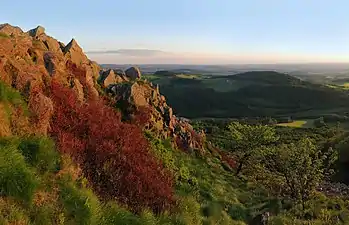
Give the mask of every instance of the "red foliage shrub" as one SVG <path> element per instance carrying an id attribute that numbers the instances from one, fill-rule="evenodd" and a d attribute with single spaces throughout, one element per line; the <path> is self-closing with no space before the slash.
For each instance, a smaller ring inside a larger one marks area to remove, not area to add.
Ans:
<path id="1" fill-rule="evenodd" d="M 176 136 L 174 139 L 175 143 L 178 148 L 182 150 L 187 151 L 189 146 L 188 147 L 188 143 L 186 143 L 184 139 L 179 136 Z"/>
<path id="2" fill-rule="evenodd" d="M 69 59 L 66 63 L 66 67 L 70 73 L 72 79 L 73 78 L 77 78 L 82 86 L 83 88 L 83 92 L 86 99 L 90 99 L 91 98 L 91 94 L 89 89 L 88 86 L 89 86 L 87 82 L 86 71 L 84 68 L 79 67 L 74 63 L 70 60 Z"/>
<path id="3" fill-rule="evenodd" d="M 149 145 L 141 131 L 136 125 L 130 124 L 122 123 L 120 114 L 110 107 L 105 105 L 102 101 L 90 101 L 84 104 L 79 104 L 75 95 L 71 89 L 62 87 L 59 83 L 52 82 L 52 99 L 54 103 L 55 111 L 52 122 L 52 130 L 51 134 L 57 141 L 60 151 L 70 154 L 76 161 L 82 165 L 84 173 L 92 183 L 100 196 L 107 198 L 115 198 L 121 202 L 129 206 L 135 211 L 140 211 L 143 207 L 148 207 L 157 213 L 169 208 L 174 203 L 173 194 L 173 178 L 155 159 L 149 152 Z"/>
<path id="4" fill-rule="evenodd" d="M 219 153 L 221 155 L 222 159 L 222 161 L 227 163 L 231 168 L 235 168 L 236 166 L 236 162 L 232 157 L 220 150 Z"/>
<path id="5" fill-rule="evenodd" d="M 132 120 L 131 118 L 131 123 L 136 125 L 142 128 L 143 128 L 149 125 L 151 118 L 151 109 L 150 109 L 147 107 L 139 107 L 133 115 Z"/>
<path id="6" fill-rule="evenodd" d="M 70 60 L 69 59 L 66 63 L 66 68 L 70 71 L 71 75 L 78 79 L 80 79 L 79 80 L 83 86 L 86 84 L 85 79 L 84 79 L 86 74 L 86 70 L 80 67 L 79 67 L 74 63 Z"/>

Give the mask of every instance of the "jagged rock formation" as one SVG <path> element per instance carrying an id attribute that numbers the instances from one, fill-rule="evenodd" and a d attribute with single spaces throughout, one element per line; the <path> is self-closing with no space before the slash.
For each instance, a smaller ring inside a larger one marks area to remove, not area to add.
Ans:
<path id="1" fill-rule="evenodd" d="M 204 135 L 203 133 L 197 134 L 188 122 L 178 118 L 174 115 L 171 107 L 167 105 L 165 97 L 160 94 L 158 85 L 155 87 L 150 83 L 142 81 L 137 81 L 135 82 L 127 82 L 109 85 L 106 91 L 115 97 L 117 104 L 126 110 L 123 114 L 129 115 L 138 110 L 143 109 L 149 110 L 151 118 L 147 125 L 149 129 L 151 129 L 160 135 L 164 138 L 171 137 L 175 139 L 176 145 L 190 151 L 194 149 L 203 150 L 203 141 Z"/>
<path id="2" fill-rule="evenodd" d="M 64 47 L 63 51 L 64 55 L 68 57 L 72 60 L 72 62 L 78 65 L 88 64 L 89 61 L 86 55 L 84 54 L 82 49 L 78 44 L 75 39 L 73 39 Z"/>
<path id="3" fill-rule="evenodd" d="M 23 33 L 23 32 L 19 27 L 11 26 L 11 25 L 7 23 L 5 24 L 1 24 L 0 27 L 0 32 L 10 36 L 17 36 Z"/>
<path id="4" fill-rule="evenodd" d="M 49 86 L 51 81 L 55 80 L 74 90 L 81 103 L 86 99 L 97 99 L 99 95 L 96 84 L 106 89 L 116 99 L 119 106 L 130 120 L 133 113 L 142 108 L 147 108 L 151 115 L 151 119 L 147 126 L 166 138 L 172 136 L 177 144 L 186 149 L 202 149 L 202 136 L 195 133 L 189 123 L 176 118 L 171 107 L 167 105 L 165 97 L 160 94 L 159 87 L 141 80 L 141 71 L 136 67 L 131 67 L 125 71 L 119 70 L 102 70 L 97 63 L 89 60 L 74 38 L 66 45 L 45 34 L 45 28 L 39 26 L 27 32 L 23 32 L 20 28 L 6 24 L 0 25 L 0 31 L 9 36 L 0 39 L 0 80 L 20 91 L 28 101 L 31 114 L 32 132 L 39 134 L 46 134 L 50 128 L 49 122 L 53 112 L 52 102 L 49 96 Z M 10 128 L 4 125 L 0 131 L 0 136 L 4 136 Z"/>
<path id="5" fill-rule="evenodd" d="M 37 26 L 36 28 L 29 31 L 28 32 L 30 36 L 34 37 L 38 37 L 43 34 L 45 33 L 45 28 L 41 26 Z"/>
<path id="6" fill-rule="evenodd" d="M 107 87 L 112 84 L 126 82 L 124 81 L 128 81 L 128 79 L 124 76 L 121 75 L 123 74 L 118 71 L 116 73 L 115 70 L 111 69 L 107 69 L 109 70 L 104 70 L 100 71 L 100 75 L 98 79 L 98 83 L 103 87 Z"/>

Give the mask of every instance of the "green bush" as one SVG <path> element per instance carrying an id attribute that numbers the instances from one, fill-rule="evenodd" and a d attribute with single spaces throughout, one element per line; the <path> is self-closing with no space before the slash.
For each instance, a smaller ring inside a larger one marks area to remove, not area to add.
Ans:
<path id="1" fill-rule="evenodd" d="M 97 224 L 100 216 L 100 204 L 97 198 L 91 190 L 85 189 L 79 189 L 70 183 L 62 183 L 60 192 L 59 197 L 60 202 L 64 205 L 65 215 L 65 221 L 68 224 L 72 224 L 91 225 Z"/>
<path id="2" fill-rule="evenodd" d="M 24 157 L 18 150 L 15 145 L 0 145 L 0 195 L 9 196 L 29 202 L 32 200 L 34 192 L 36 188 L 38 183 L 35 175 L 32 170 L 27 167 Z"/>
<path id="3" fill-rule="evenodd" d="M 172 148 L 170 140 L 161 140 L 157 138 L 152 134 L 148 132 L 149 133 L 145 133 L 150 141 L 154 155 L 163 163 L 164 167 L 168 169 L 174 173 L 175 177 L 178 182 L 185 182 L 183 183 L 190 182 L 194 187 L 197 183 L 196 177 L 191 177 L 190 169 L 186 166 L 182 159 L 182 155 L 177 155 L 176 150 Z"/>
<path id="4" fill-rule="evenodd" d="M 52 221 L 54 221 L 55 216 L 54 211 L 53 205 L 42 205 L 44 206 L 36 207 L 38 206 L 33 207 L 33 208 L 30 214 L 31 214 L 31 218 L 32 224 L 39 225 L 48 225 L 53 224 Z M 52 204 L 54 204 L 53 202 Z"/>
<path id="5" fill-rule="evenodd" d="M 170 146 L 166 146 L 161 140 L 154 137 L 149 136 L 149 138 L 151 142 L 152 149 L 156 157 L 161 160 L 161 161 L 165 167 L 173 171 L 176 169 L 175 160 L 174 156 L 173 155 L 173 150 Z M 150 135 L 152 134 L 147 134 Z"/>
<path id="6" fill-rule="evenodd" d="M 160 222 L 150 210 L 144 210 L 141 215 L 141 224 L 144 225 L 151 225 L 164 224 Z M 167 224 L 169 224 L 168 222 Z"/>
<path id="7" fill-rule="evenodd" d="M 12 106 L 18 107 L 23 111 L 24 115 L 29 115 L 29 111 L 26 103 L 23 99 L 20 93 L 16 90 L 3 83 L 4 82 L 0 81 L 0 102 L 6 103 L 8 103 L 4 105 L 7 115 L 10 116 L 12 112 L 11 109 L 8 104 L 14 105 Z"/>
<path id="8" fill-rule="evenodd" d="M 191 197 L 184 197 L 186 198 L 182 198 L 179 202 L 179 206 L 180 214 L 178 215 L 177 216 L 175 224 L 196 225 L 201 225 L 203 220 L 203 218 L 201 215 L 200 205 L 195 198 Z"/>
<path id="9" fill-rule="evenodd" d="M 0 101 L 8 102 L 15 105 L 20 105 L 24 103 L 24 102 L 20 93 L 16 90 L 12 88 L 0 81 Z"/>
<path id="10" fill-rule="evenodd" d="M 0 33 L 0 39 L 3 38 L 9 38 L 10 36 L 8 34 L 1 32 Z"/>
<path id="11" fill-rule="evenodd" d="M 173 224 L 172 221 L 172 217 L 167 214 L 163 214 L 156 216 L 149 210 L 145 210 L 138 216 L 124 208 L 119 206 L 116 202 L 108 202 L 102 209 L 102 214 L 100 222 L 97 224 L 102 225 L 115 225 L 113 224 L 122 225 L 169 225 Z"/>
<path id="12" fill-rule="evenodd" d="M 21 140 L 20 139 L 19 148 L 25 157 L 27 162 L 33 166 L 36 167 L 39 172 L 54 171 L 56 170 L 58 166 L 60 161 L 59 154 L 55 149 L 54 143 L 51 139 L 44 137 L 29 137 Z"/>
<path id="13" fill-rule="evenodd" d="M 238 204 L 233 204 L 235 205 L 231 205 L 228 209 L 228 213 L 233 220 L 239 220 L 244 221 L 248 219 L 248 212 L 246 208 L 242 205 Z"/>
<path id="14" fill-rule="evenodd" d="M 211 217 L 216 218 L 220 217 L 221 212 L 223 209 L 221 205 L 217 202 L 211 202 L 211 203 L 202 208 L 203 212 L 203 215 L 206 217 Z"/>
<path id="15" fill-rule="evenodd" d="M 121 225 L 142 225 L 140 219 L 129 211 L 121 207 L 115 203 L 113 202 L 109 202 L 103 207 L 101 219 L 99 223 L 99 225 L 112 225 L 116 224 Z"/>

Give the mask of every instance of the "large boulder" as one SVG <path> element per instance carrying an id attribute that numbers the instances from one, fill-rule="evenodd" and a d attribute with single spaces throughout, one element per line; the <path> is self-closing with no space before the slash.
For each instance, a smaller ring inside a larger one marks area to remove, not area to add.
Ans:
<path id="1" fill-rule="evenodd" d="M 30 95 L 29 102 L 29 108 L 32 114 L 33 121 L 35 129 L 34 133 L 42 135 L 46 135 L 50 127 L 50 120 L 53 113 L 53 105 L 52 100 L 41 93 L 39 92 L 35 92 Z"/>
<path id="2" fill-rule="evenodd" d="M 99 94 L 95 86 L 94 73 L 94 71 L 92 67 L 88 65 L 84 64 L 82 68 L 83 68 L 85 72 L 84 71 L 84 76 L 81 78 L 83 82 L 84 83 L 86 84 L 87 94 L 90 99 L 94 99 L 95 100 L 99 98 Z"/>
<path id="3" fill-rule="evenodd" d="M 122 77 L 115 73 L 114 70 L 110 69 L 105 71 L 104 70 L 100 71 L 100 75 L 98 79 L 98 83 L 103 87 L 105 88 L 109 86 L 110 85 L 123 82 L 125 81 Z"/>
<path id="4" fill-rule="evenodd" d="M 148 100 L 151 94 L 151 89 L 144 85 L 141 85 L 136 82 L 135 83 L 129 84 L 128 83 L 122 84 L 118 84 L 109 86 L 108 90 L 112 93 L 120 99 L 118 100 L 125 102 L 129 105 L 134 107 L 135 108 L 143 107 L 148 105 Z"/>
<path id="5" fill-rule="evenodd" d="M 141 77 L 141 73 L 139 68 L 137 67 L 132 67 L 128 68 L 125 72 L 126 76 L 130 79 L 133 80 L 142 78 Z"/>
<path id="6" fill-rule="evenodd" d="M 46 69 L 50 75 L 51 76 L 53 76 L 55 74 L 56 70 L 56 65 L 55 60 L 56 62 L 55 55 L 51 52 L 46 52 L 44 55 L 44 64 Z"/>
<path id="7" fill-rule="evenodd" d="M 84 98 L 84 94 L 83 87 L 79 80 L 76 78 L 74 78 L 71 85 L 73 89 L 77 96 L 78 100 L 78 101 L 83 102 Z"/>
<path id="8" fill-rule="evenodd" d="M 49 51 L 55 52 L 56 54 L 60 54 L 60 55 L 64 52 L 61 49 L 61 47 L 58 41 L 51 37 L 46 35 L 47 34 L 43 34 L 39 36 L 38 39 L 42 41 Z"/>
<path id="9" fill-rule="evenodd" d="M 90 61 L 88 66 L 92 68 L 93 76 L 94 79 L 97 80 L 100 74 L 101 68 L 98 63 L 94 61 Z"/>

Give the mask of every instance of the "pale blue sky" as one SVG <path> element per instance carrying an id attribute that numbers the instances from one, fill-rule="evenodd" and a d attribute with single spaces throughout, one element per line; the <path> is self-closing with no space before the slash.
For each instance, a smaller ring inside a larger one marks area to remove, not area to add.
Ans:
<path id="1" fill-rule="evenodd" d="M 266 59 L 277 62 L 281 59 L 289 60 L 322 61 L 349 61 L 349 1 L 345 0 L 209 0 L 176 0 L 172 1 L 162 0 L 111 0 L 87 1 L 77 0 L 45 1 L 41 0 L 31 1 L 1 0 L 0 22 L 6 22 L 22 27 L 25 31 L 39 24 L 45 27 L 48 34 L 66 43 L 74 36 L 85 51 L 128 49 L 153 49 L 179 54 L 186 52 L 188 58 L 202 56 L 209 61 L 212 54 L 212 62 L 226 59 L 230 62 L 241 58 L 260 61 Z M 111 62 L 111 54 L 101 58 L 101 60 Z M 97 57 L 95 53 L 92 57 Z"/>

